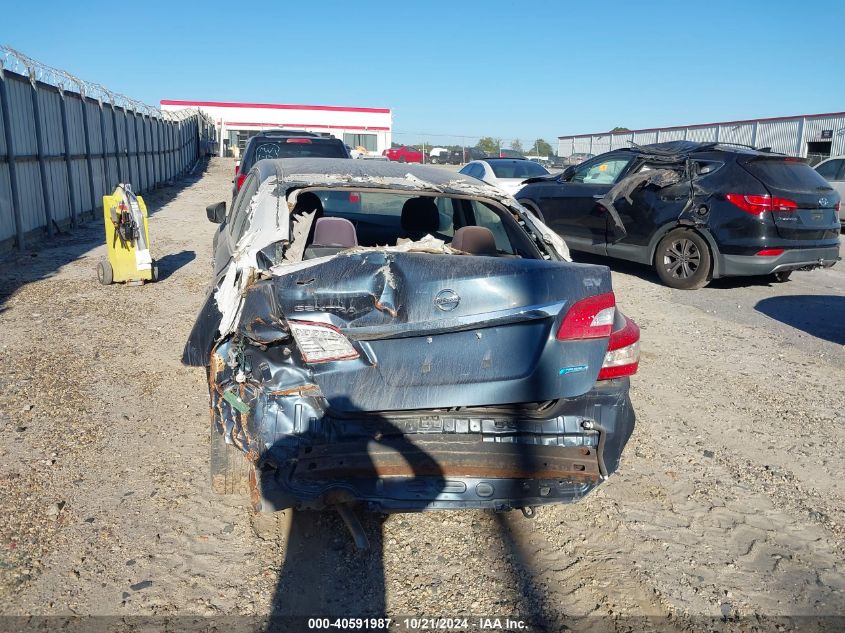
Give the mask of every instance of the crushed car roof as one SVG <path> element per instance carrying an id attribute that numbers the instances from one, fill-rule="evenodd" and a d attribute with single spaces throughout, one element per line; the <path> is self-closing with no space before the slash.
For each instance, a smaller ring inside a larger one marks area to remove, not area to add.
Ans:
<path id="1" fill-rule="evenodd" d="M 348 159 L 322 158 L 288 158 L 258 161 L 254 168 L 260 170 L 261 181 L 275 175 L 282 186 L 292 187 L 351 186 L 365 188 L 385 188 L 435 192 L 456 195 L 474 195 L 500 200 L 510 200 L 510 196 L 500 190 L 477 179 L 441 168 L 379 161 L 359 161 Z"/>
<path id="2" fill-rule="evenodd" d="M 640 154 L 663 156 L 679 156 L 697 152 L 718 151 L 749 154 L 775 154 L 767 148 L 756 148 L 740 144 L 712 142 L 701 142 L 679 140 L 643 145 L 634 144 L 629 148 L 623 148 L 624 151 L 629 151 Z"/>

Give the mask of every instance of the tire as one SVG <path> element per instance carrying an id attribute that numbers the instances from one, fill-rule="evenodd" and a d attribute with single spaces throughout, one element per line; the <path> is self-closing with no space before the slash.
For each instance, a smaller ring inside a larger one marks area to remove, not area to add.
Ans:
<path id="1" fill-rule="evenodd" d="M 772 274 L 773 279 L 775 283 L 784 283 L 788 281 L 791 277 L 792 271 L 780 271 Z"/>
<path id="2" fill-rule="evenodd" d="M 405 157 L 400 157 L 398 161 L 400 163 L 405 163 L 406 161 Z"/>
<path id="3" fill-rule="evenodd" d="M 526 199 L 517 201 L 538 217 L 539 220 L 545 224 L 545 219 L 537 204 L 530 200 Z"/>
<path id="4" fill-rule="evenodd" d="M 430 157 L 430 164 L 438 164 L 438 159 L 435 157 Z"/>
<path id="5" fill-rule="evenodd" d="M 694 231 L 685 229 L 675 229 L 662 238 L 657 247 L 654 258 L 654 265 L 657 273 L 662 282 L 671 288 L 689 290 L 702 288 L 709 283 L 711 274 L 712 258 L 708 244 L 702 236 Z"/>
<path id="6" fill-rule="evenodd" d="M 111 264 L 106 260 L 101 260 L 97 265 L 97 273 L 98 281 L 103 285 L 111 285 L 113 282 L 113 270 Z"/>
<path id="7" fill-rule="evenodd" d="M 224 495 L 239 495 L 249 498 L 249 477 L 252 466 L 248 461 L 244 453 L 234 446 L 225 442 L 225 436 L 216 429 L 216 425 L 212 423 L 210 447 L 210 470 L 212 490 L 217 494 Z"/>

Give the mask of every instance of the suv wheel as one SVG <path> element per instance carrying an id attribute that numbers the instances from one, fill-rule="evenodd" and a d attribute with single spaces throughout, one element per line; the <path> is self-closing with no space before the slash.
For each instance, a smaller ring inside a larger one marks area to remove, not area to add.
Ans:
<path id="1" fill-rule="evenodd" d="M 667 234 L 659 243 L 655 254 L 654 263 L 658 275 L 663 283 L 672 288 L 689 290 L 702 288 L 710 281 L 711 257 L 709 248 L 705 240 L 696 232 L 684 229 L 676 229 Z"/>

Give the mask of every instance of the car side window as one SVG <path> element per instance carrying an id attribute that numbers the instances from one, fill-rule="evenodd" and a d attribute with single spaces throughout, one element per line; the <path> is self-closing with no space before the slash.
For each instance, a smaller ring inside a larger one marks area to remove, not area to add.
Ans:
<path id="1" fill-rule="evenodd" d="M 483 178 L 483 170 L 480 165 L 476 163 L 469 166 L 469 167 L 466 173 L 470 176 L 479 179 Z"/>
<path id="2" fill-rule="evenodd" d="M 816 171 L 828 181 L 837 181 L 843 179 L 842 170 L 843 164 L 845 164 L 845 160 L 841 159 L 836 159 L 832 160 L 829 160 L 817 166 Z"/>
<path id="3" fill-rule="evenodd" d="M 512 245 L 505 226 L 499 214 L 486 205 L 473 199 L 471 202 L 473 215 L 475 220 L 475 225 L 487 228 L 493 233 L 498 251 L 509 254 L 514 254 L 514 249 Z"/>
<path id="4" fill-rule="evenodd" d="M 612 184 L 626 168 L 631 159 L 630 157 L 618 156 L 612 156 L 603 160 L 590 163 L 578 167 L 570 181 L 574 183 L 595 184 Z"/>
<path id="5" fill-rule="evenodd" d="M 256 192 L 258 187 L 258 179 L 255 175 L 251 173 L 243 185 L 233 207 L 230 217 L 227 222 L 232 237 L 236 242 L 243 233 L 248 216 L 248 212 L 249 204 Z"/>

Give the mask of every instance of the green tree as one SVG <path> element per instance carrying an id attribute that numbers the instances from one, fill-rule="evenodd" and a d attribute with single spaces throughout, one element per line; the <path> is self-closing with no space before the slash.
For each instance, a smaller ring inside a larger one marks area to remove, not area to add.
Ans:
<path id="1" fill-rule="evenodd" d="M 549 156 L 553 155 L 553 149 L 550 143 L 545 140 L 541 138 L 537 138 L 534 142 L 533 148 L 537 155 L 542 156 Z"/>
<path id="2" fill-rule="evenodd" d="M 498 155 L 501 144 L 501 139 L 486 136 L 479 139 L 477 146 L 481 151 L 489 155 Z"/>
<path id="3" fill-rule="evenodd" d="M 631 130 L 626 127 L 625 127 L 618 126 L 609 131 L 612 133 L 623 132 L 631 132 L 629 131 Z"/>
<path id="4" fill-rule="evenodd" d="M 518 139 L 513 139 L 510 145 L 512 149 L 518 152 L 522 153 L 523 151 L 523 147 L 521 141 L 517 138 Z"/>

